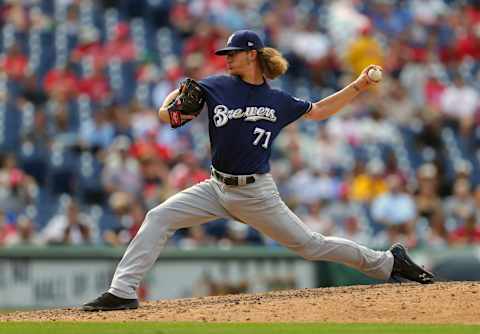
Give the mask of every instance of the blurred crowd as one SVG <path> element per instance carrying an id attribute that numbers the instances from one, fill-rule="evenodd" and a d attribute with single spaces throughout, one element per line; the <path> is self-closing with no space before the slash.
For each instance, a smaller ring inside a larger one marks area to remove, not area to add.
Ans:
<path id="1" fill-rule="evenodd" d="M 0 246 L 58 244 L 126 245 L 140 228 L 145 212 L 175 193 L 209 177 L 210 162 L 207 119 L 205 114 L 176 131 L 157 121 L 156 111 L 164 98 L 186 76 L 198 79 L 225 71 L 225 60 L 213 55 L 233 31 L 247 27 L 260 32 L 267 44 L 280 50 L 291 64 L 288 73 L 271 84 L 299 97 L 315 101 L 338 90 L 355 78 L 367 64 L 382 64 L 386 78 L 380 86 L 360 96 L 341 113 L 324 122 L 298 121 L 283 131 L 273 148 L 272 171 L 284 201 L 314 230 L 326 235 L 343 236 L 372 247 L 383 248 L 398 240 L 410 247 L 445 247 L 480 244 L 480 10 L 480 1 L 424 0 L 333 0 L 185 0 L 181 1 L 111 0 L 4 0 L 0 8 Z M 248 226 L 234 221 L 219 220 L 175 233 L 170 245 L 185 248 L 212 245 L 277 245 Z"/>

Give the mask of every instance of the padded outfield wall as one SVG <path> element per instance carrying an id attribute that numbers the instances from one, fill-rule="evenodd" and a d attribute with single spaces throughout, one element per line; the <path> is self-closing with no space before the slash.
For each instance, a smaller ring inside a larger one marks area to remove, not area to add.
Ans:
<path id="1" fill-rule="evenodd" d="M 142 284 L 139 292 L 142 299 L 153 300 L 236 293 L 252 293 L 286 289 L 381 283 L 370 279 L 356 271 L 337 264 L 306 261 L 283 248 L 240 247 L 227 249 L 213 248 L 205 248 L 190 250 L 165 250 Z M 116 266 L 124 251 L 124 248 L 90 247 L 59 247 L 20 247 L 0 249 L 0 308 L 31 308 L 76 306 L 95 297 L 107 288 Z M 412 257 L 434 271 L 441 280 L 480 280 L 480 247 L 444 251 L 420 250 L 412 252 Z"/>

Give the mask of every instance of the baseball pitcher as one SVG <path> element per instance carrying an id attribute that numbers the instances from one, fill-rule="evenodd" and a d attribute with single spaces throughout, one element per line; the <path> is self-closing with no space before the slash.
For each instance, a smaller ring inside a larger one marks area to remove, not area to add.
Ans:
<path id="1" fill-rule="evenodd" d="M 231 35 L 225 48 L 216 51 L 217 55 L 226 57 L 229 75 L 219 75 L 208 77 L 198 82 L 188 79 L 181 83 L 180 88 L 170 93 L 159 111 L 159 117 L 161 121 L 170 123 L 174 129 L 192 120 L 204 109 L 208 112 L 209 132 L 212 153 L 211 178 L 176 194 L 147 213 L 143 225 L 127 249 L 116 270 L 109 290 L 93 301 L 83 305 L 82 309 L 87 311 L 133 309 L 139 307 L 136 290 L 145 274 L 153 265 L 169 237 L 178 229 L 205 223 L 218 218 L 233 219 L 248 224 L 308 260 L 338 262 L 358 270 L 373 278 L 386 280 L 398 277 L 422 283 L 433 283 L 433 275 L 414 263 L 402 245 L 396 244 L 386 251 L 375 251 L 345 239 L 325 236 L 311 231 L 286 205 L 280 197 L 275 183 L 270 173 L 269 159 L 273 142 L 284 127 L 302 117 L 314 121 L 323 120 L 338 112 L 363 91 L 379 82 L 381 68 L 374 65 L 368 66 L 357 79 L 338 92 L 317 102 L 306 101 L 292 96 L 280 90 L 271 88 L 267 79 L 273 79 L 285 73 L 289 64 L 277 50 L 265 46 L 259 36 L 254 31 L 240 30 Z M 369 77 L 369 70 L 377 73 Z"/>

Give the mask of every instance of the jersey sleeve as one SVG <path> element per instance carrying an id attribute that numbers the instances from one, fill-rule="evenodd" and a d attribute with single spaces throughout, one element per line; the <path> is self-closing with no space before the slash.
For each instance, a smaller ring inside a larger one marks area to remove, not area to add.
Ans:
<path id="1" fill-rule="evenodd" d="M 312 107 L 312 102 L 308 101 L 295 97 L 285 94 L 285 117 L 284 121 L 285 125 L 287 125 L 295 121 L 310 111 Z"/>

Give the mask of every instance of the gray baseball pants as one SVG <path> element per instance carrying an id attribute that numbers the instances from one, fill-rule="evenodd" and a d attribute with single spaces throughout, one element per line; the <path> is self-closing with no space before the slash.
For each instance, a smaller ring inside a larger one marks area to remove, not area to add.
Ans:
<path id="1" fill-rule="evenodd" d="M 375 251 L 357 244 L 350 240 L 334 237 L 326 237 L 318 233 L 313 232 L 289 209 L 281 199 L 271 174 L 258 174 L 254 183 L 241 186 L 228 186 L 212 178 L 179 192 L 147 213 L 142 226 L 128 247 L 115 272 L 109 292 L 121 298 L 137 298 L 136 290 L 147 271 L 152 267 L 167 241 L 177 229 L 189 227 L 220 218 L 232 219 L 246 223 L 306 259 L 338 262 L 358 270 L 373 278 L 387 280 L 390 276 L 393 265 L 393 255 L 388 251 Z"/>

